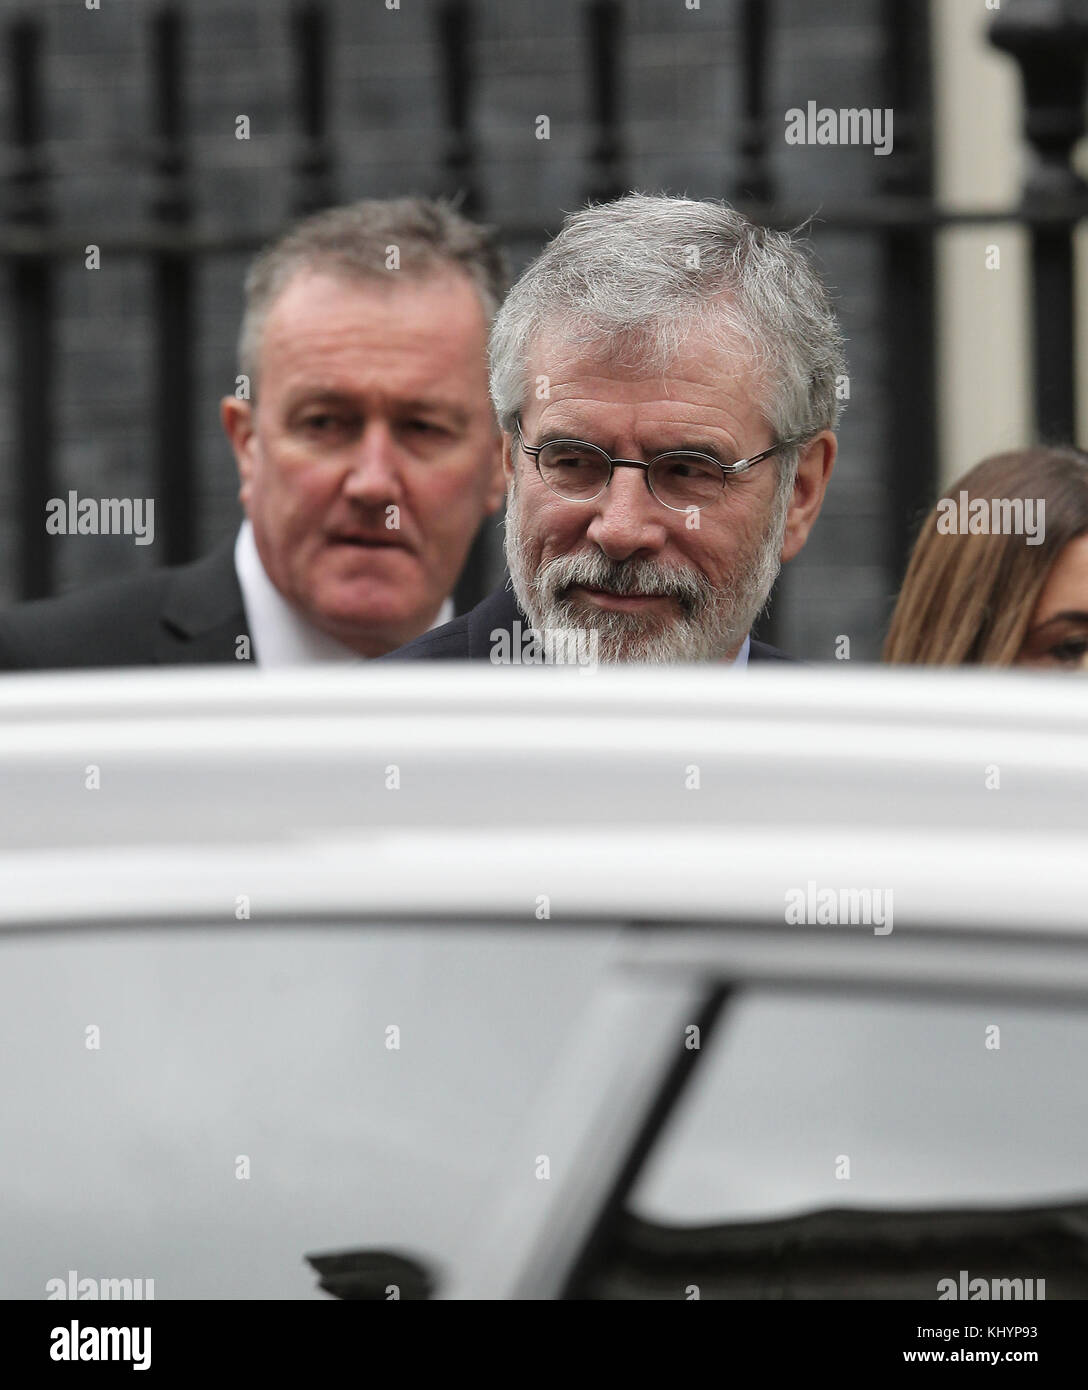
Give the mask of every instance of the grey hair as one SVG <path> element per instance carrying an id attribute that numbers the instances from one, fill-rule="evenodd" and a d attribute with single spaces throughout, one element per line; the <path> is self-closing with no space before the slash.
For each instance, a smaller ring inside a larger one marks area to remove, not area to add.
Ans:
<path id="1" fill-rule="evenodd" d="M 261 338 L 269 308 L 300 271 L 326 271 L 352 279 L 389 280 L 393 274 L 419 279 L 451 268 L 465 274 L 478 292 L 488 324 L 493 319 L 509 282 L 508 263 L 493 230 L 469 220 L 446 202 L 413 197 L 363 200 L 319 212 L 294 225 L 286 234 L 263 249 L 251 264 L 245 280 L 245 306 L 237 346 L 239 371 L 248 376 L 255 395 Z M 399 269 L 392 271 L 387 262 L 392 248 L 398 249 Z"/>
<path id="2" fill-rule="evenodd" d="M 779 441 L 806 439 L 838 422 L 837 378 L 844 372 L 843 339 L 828 295 L 805 248 L 792 235 L 759 226 L 722 202 L 633 193 L 568 215 L 560 232 L 527 268 L 510 291 L 493 324 L 489 345 L 492 401 L 501 427 L 509 432 L 530 396 L 529 357 L 538 338 L 546 329 L 558 329 L 569 344 L 664 372 L 692 331 L 706 335 L 714 346 L 747 353 L 764 383 L 764 416 Z M 797 449 L 781 450 L 781 471 L 792 478 L 797 466 Z"/>

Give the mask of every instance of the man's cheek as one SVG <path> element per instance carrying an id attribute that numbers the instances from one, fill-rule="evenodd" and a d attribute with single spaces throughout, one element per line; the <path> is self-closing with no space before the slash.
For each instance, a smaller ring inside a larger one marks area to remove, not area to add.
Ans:
<path id="1" fill-rule="evenodd" d="M 537 555 L 549 558 L 567 554 L 576 549 L 578 536 L 577 532 L 570 527 L 542 526 L 530 533 L 530 545 Z"/>

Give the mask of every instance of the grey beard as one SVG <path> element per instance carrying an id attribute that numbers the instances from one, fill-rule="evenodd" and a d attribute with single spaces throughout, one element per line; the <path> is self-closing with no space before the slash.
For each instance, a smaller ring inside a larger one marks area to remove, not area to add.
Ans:
<path id="1" fill-rule="evenodd" d="M 718 588 L 693 567 L 666 567 L 649 560 L 611 561 L 598 549 L 557 557 L 532 573 L 516 484 L 509 492 L 503 545 L 516 599 L 536 630 L 579 629 L 596 633 L 600 662 L 640 662 L 652 664 L 717 661 L 741 645 L 765 605 L 780 568 L 780 555 L 791 489 L 777 488 L 769 524 L 757 545 L 741 557 L 728 585 Z M 639 593 L 672 596 L 680 609 L 680 618 L 599 609 L 592 604 L 579 604 L 564 596 L 571 587 L 583 585 L 607 590 L 620 595 Z"/>

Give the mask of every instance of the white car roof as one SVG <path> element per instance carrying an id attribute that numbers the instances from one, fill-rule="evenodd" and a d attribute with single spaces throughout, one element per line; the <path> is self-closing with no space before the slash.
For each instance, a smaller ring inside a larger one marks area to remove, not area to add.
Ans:
<path id="1" fill-rule="evenodd" d="M 523 671 L 442 663 L 299 673 L 204 670 L 16 677 L 0 682 L 0 769 L 3 779 L 0 925 L 217 917 L 240 863 L 260 886 L 266 915 L 454 917 L 529 912 L 546 893 L 553 920 L 777 921 L 787 892 L 808 884 L 894 889 L 897 918 L 906 925 L 1083 934 L 1088 926 L 1088 687 L 1079 679 L 946 671 L 629 669 Z M 292 854 L 297 849 L 313 867 L 301 895 Z M 85 789 L 89 767 L 98 768 L 100 790 Z"/>

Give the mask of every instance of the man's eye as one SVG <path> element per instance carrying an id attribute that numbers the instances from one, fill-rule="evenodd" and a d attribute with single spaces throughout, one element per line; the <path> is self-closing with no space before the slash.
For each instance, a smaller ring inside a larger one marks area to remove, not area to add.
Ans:
<path id="1" fill-rule="evenodd" d="M 446 434 L 445 428 L 431 421 L 415 419 L 407 423 L 407 428 L 413 432 L 438 436 Z"/>
<path id="2" fill-rule="evenodd" d="M 546 460 L 547 465 L 555 469 L 570 472 L 584 471 L 588 468 L 597 468 L 601 466 L 601 460 L 596 456 L 590 456 L 578 453 L 558 450 L 549 455 Z"/>
<path id="3" fill-rule="evenodd" d="M 303 427 L 318 432 L 328 432 L 344 426 L 345 422 L 340 418 L 328 413 L 316 413 L 303 418 L 302 423 Z"/>

